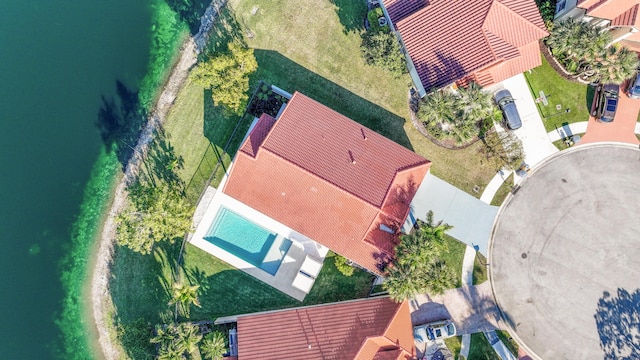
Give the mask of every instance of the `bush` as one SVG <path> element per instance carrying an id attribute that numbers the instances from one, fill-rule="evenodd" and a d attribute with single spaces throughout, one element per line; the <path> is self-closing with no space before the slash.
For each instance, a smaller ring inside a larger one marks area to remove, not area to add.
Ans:
<path id="1" fill-rule="evenodd" d="M 368 12 L 367 17 L 370 27 L 369 31 L 373 33 L 376 33 L 381 31 L 385 32 L 389 32 L 390 31 L 389 26 L 380 26 L 378 20 L 380 17 L 384 17 L 384 13 L 380 7 L 377 7 Z"/>
<path id="2" fill-rule="evenodd" d="M 336 254 L 334 258 L 336 268 L 344 275 L 348 277 L 354 274 L 354 268 L 347 263 L 349 261 L 344 257 Z"/>
<path id="3" fill-rule="evenodd" d="M 390 71 L 394 76 L 399 77 L 407 71 L 405 59 L 398 41 L 395 35 L 390 32 L 366 32 L 362 36 L 361 50 L 367 64 L 381 67 Z"/>
<path id="4" fill-rule="evenodd" d="M 547 24 L 552 23 L 555 15 L 556 0 L 536 0 L 536 5 L 537 3 L 542 18 L 546 25 Z"/>

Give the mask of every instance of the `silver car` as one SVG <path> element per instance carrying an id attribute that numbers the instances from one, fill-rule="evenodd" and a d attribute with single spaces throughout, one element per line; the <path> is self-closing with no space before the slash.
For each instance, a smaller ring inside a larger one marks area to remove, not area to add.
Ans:
<path id="1" fill-rule="evenodd" d="M 444 339 L 452 337 L 456 335 L 456 330 L 455 326 L 453 322 L 449 320 L 434 322 L 417 326 L 414 327 L 414 338 L 419 342 L 426 342 L 427 340 L 434 341 L 440 339 Z"/>

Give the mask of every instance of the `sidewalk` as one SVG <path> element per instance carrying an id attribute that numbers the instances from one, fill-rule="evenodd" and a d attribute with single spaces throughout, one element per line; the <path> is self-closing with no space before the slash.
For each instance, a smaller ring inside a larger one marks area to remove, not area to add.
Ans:
<path id="1" fill-rule="evenodd" d="M 588 121 L 584 121 L 582 122 L 578 122 L 565 125 L 561 127 L 556 130 L 549 131 L 547 135 L 552 143 L 566 137 L 570 137 L 577 134 L 583 134 L 587 131 Z"/>

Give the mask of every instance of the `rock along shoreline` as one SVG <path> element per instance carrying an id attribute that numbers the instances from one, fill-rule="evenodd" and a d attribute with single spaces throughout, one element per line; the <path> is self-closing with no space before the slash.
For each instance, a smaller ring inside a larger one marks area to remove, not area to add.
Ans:
<path id="1" fill-rule="evenodd" d="M 180 90 L 187 79 L 190 69 L 196 64 L 198 55 L 204 48 L 207 42 L 209 33 L 217 16 L 219 9 L 225 4 L 225 0 L 214 0 L 207 8 L 201 22 L 200 30 L 196 35 L 188 37 L 181 46 L 179 59 L 172 69 L 170 74 L 139 138 L 135 148 L 134 154 L 127 164 L 124 175 L 115 189 L 113 196 L 113 201 L 104 222 L 97 246 L 92 254 L 94 267 L 91 273 L 90 286 L 91 306 L 90 310 L 98 337 L 97 341 L 103 358 L 109 360 L 121 359 L 126 357 L 120 344 L 112 336 L 113 332 L 109 330 L 114 326 L 110 315 L 114 308 L 109 287 L 116 231 L 115 217 L 126 206 L 127 193 L 126 188 L 128 183 L 135 178 L 149 145 L 153 139 L 154 130 L 163 123 Z"/>

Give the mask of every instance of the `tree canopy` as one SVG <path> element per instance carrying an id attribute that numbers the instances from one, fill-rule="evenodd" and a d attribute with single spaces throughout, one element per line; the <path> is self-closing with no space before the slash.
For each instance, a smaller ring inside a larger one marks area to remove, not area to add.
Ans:
<path id="1" fill-rule="evenodd" d="M 553 55 L 562 63 L 566 70 L 577 76 L 596 82 L 620 84 L 634 75 L 640 65 L 636 53 L 618 44 L 611 44 L 612 40 L 611 34 L 600 27 L 581 21 L 570 19 L 555 24 L 548 37 L 546 43 L 552 50 Z"/>
<path id="2" fill-rule="evenodd" d="M 201 307 L 197 294 L 198 288 L 199 290 L 199 285 L 190 285 L 183 282 L 175 282 L 173 285 L 172 298 L 169 304 L 177 306 L 177 316 L 178 314 L 187 318 L 190 316 L 190 306 L 194 305 L 198 307 Z"/>
<path id="3" fill-rule="evenodd" d="M 258 65 L 254 55 L 253 49 L 247 47 L 237 42 L 233 42 L 229 44 L 227 53 L 217 55 L 200 64 L 192 71 L 190 76 L 193 81 L 211 90 L 214 103 L 217 106 L 224 106 L 237 113 L 245 106 L 248 99 L 247 92 L 249 88 L 249 75 L 257 69 Z"/>
<path id="4" fill-rule="evenodd" d="M 361 50 L 367 64 L 381 67 L 390 71 L 394 76 L 398 77 L 407 72 L 405 58 L 398 41 L 394 33 L 386 31 L 380 31 L 374 32 L 370 31 L 363 34 L 362 37 Z"/>
<path id="5" fill-rule="evenodd" d="M 445 233 L 451 226 L 441 221 L 433 222 L 433 212 L 429 211 L 425 222 L 419 222 L 417 228 L 410 234 L 400 236 L 400 244 L 395 247 L 395 258 L 388 268 L 385 281 L 383 286 L 393 300 L 399 302 L 422 293 L 441 293 L 446 289 L 454 287 L 456 283 L 455 271 L 447 266 L 440 256 L 444 252 L 448 251 L 446 244 Z"/>
<path id="6" fill-rule="evenodd" d="M 441 90 L 435 91 L 427 95 L 420 104 L 417 115 L 431 135 L 439 139 L 452 139 L 458 144 L 466 143 L 480 135 L 493 121 L 499 115 L 499 111 L 493 102 L 490 94 L 482 90 L 480 86 L 472 82 L 465 88 L 460 88 L 456 91 Z"/>
<path id="7" fill-rule="evenodd" d="M 171 189 L 168 185 L 161 183 L 154 185 L 137 182 L 131 187 L 127 206 L 116 218 L 117 227 L 116 240 L 119 245 L 128 247 L 133 251 L 143 254 L 149 254 L 157 242 L 167 241 L 172 243 L 177 239 L 182 239 L 191 228 L 191 217 L 194 210 L 179 193 Z"/>
<path id="8" fill-rule="evenodd" d="M 518 169 L 524 161 L 524 152 L 521 140 L 515 136 L 512 132 L 506 131 L 494 131 L 486 134 L 483 139 L 484 146 L 479 151 L 486 156 L 485 157 L 490 164 L 497 170 L 503 169 L 512 170 Z"/>

